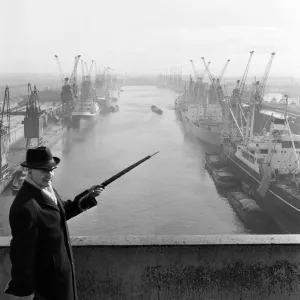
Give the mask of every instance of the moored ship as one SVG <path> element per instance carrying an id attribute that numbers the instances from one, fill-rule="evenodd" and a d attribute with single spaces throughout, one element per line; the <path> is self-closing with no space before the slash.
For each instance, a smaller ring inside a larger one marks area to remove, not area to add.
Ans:
<path id="1" fill-rule="evenodd" d="M 184 107 L 179 110 L 181 110 L 182 120 L 185 126 L 187 132 L 193 135 L 202 141 L 213 145 L 220 146 L 220 135 L 223 128 L 223 124 L 225 115 L 224 104 L 224 93 L 220 83 L 225 70 L 229 62 L 228 60 L 222 71 L 221 75 L 216 79 L 212 76 L 203 57 L 202 59 L 206 68 L 204 76 L 207 71 L 211 83 L 210 87 L 203 82 L 203 78 L 199 78 L 195 83 L 190 77 L 189 87 L 185 87 L 185 94 L 184 98 L 186 99 Z"/>
<path id="2" fill-rule="evenodd" d="M 72 112 L 72 119 L 75 118 L 91 118 L 95 117 L 100 114 L 101 109 L 100 108 L 97 102 L 91 97 L 86 98 L 82 97 L 80 97 L 77 101 L 74 108 Z"/>
<path id="3" fill-rule="evenodd" d="M 274 217 L 280 228 L 285 233 L 300 233 L 300 167 L 299 163 L 300 153 L 300 135 L 291 134 L 288 122 L 286 119 L 275 118 L 271 121 L 270 130 L 262 135 L 253 136 L 247 144 L 242 144 L 235 146 L 232 144 L 224 142 L 222 149 L 227 158 L 227 164 L 231 172 L 239 178 L 242 183 L 244 191 L 254 197 L 262 208 Z"/>
<path id="4" fill-rule="evenodd" d="M 257 201 L 258 205 L 262 207 L 268 214 L 272 216 L 283 233 L 291 233 L 296 234 L 300 233 L 300 165 L 299 161 L 300 155 L 300 136 L 292 133 L 287 116 L 287 108 L 283 116 L 278 115 L 275 117 L 272 115 L 261 132 L 255 134 L 253 129 L 255 121 L 255 117 L 260 111 L 263 98 L 264 87 L 266 83 L 272 60 L 276 53 L 272 53 L 271 58 L 262 81 L 255 83 L 254 89 L 248 109 L 244 111 L 246 115 L 246 126 L 240 123 L 241 127 L 236 121 L 236 126 L 238 130 L 242 135 L 238 137 L 233 134 L 233 132 L 225 128 L 222 135 L 221 152 L 226 160 L 229 169 L 241 182 L 243 191 L 245 192 Z M 286 102 L 286 107 L 288 102 L 288 98 L 285 94 Z"/>
<path id="5" fill-rule="evenodd" d="M 92 89 L 92 84 L 90 76 L 86 76 L 83 81 L 82 84 L 81 93 L 75 103 L 74 109 L 73 110 L 71 114 L 72 116 L 72 120 L 76 119 L 85 118 L 93 118 L 100 114 L 101 109 L 99 105 L 96 100 L 96 93 L 95 89 Z"/>

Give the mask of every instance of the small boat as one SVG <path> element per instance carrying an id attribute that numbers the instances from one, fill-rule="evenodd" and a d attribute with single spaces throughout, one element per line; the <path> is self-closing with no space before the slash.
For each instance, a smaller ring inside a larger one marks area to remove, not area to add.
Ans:
<path id="1" fill-rule="evenodd" d="M 109 108 L 110 112 L 114 112 L 119 111 L 119 106 L 117 105 L 113 106 L 110 106 Z"/>
<path id="2" fill-rule="evenodd" d="M 226 163 L 221 157 L 218 153 L 212 152 L 214 153 L 210 153 L 206 152 L 205 155 L 205 161 L 206 167 L 210 172 L 212 169 L 216 169 L 219 170 L 226 167 Z"/>
<path id="3" fill-rule="evenodd" d="M 27 173 L 27 169 L 28 168 L 20 167 L 17 171 L 14 177 L 12 187 L 12 195 L 16 195 L 20 189 L 23 184 L 25 177 L 26 179 Z"/>
<path id="4" fill-rule="evenodd" d="M 237 178 L 230 172 L 226 166 L 226 163 L 222 159 L 218 153 L 207 153 L 206 151 L 205 156 L 205 166 L 208 171 L 211 175 L 216 185 L 219 187 L 227 188 L 236 186 L 237 182 L 238 182 Z"/>
<path id="5" fill-rule="evenodd" d="M 151 108 L 152 111 L 160 115 L 164 112 L 163 111 L 154 105 L 152 105 Z"/>
<path id="6" fill-rule="evenodd" d="M 215 169 L 213 168 L 211 173 L 215 183 L 218 187 L 228 188 L 236 186 L 238 182 L 237 178 L 230 172 L 229 171 L 226 167 L 222 169 Z"/>
<path id="7" fill-rule="evenodd" d="M 230 191 L 228 194 L 228 199 L 233 208 L 237 214 L 246 225 L 253 228 L 262 229 L 268 224 L 272 221 L 271 217 L 266 214 L 257 204 L 257 203 L 246 194 L 242 192 L 238 192 Z"/>

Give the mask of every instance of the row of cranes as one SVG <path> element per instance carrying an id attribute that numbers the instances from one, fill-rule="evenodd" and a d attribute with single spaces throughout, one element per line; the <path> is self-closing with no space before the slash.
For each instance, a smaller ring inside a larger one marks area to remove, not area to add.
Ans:
<path id="1" fill-rule="evenodd" d="M 97 66 L 96 62 L 93 59 L 90 65 L 89 65 L 81 59 L 81 55 L 77 55 L 74 60 L 74 63 L 70 77 L 66 77 L 63 71 L 59 57 L 55 54 L 55 59 L 57 63 L 60 75 L 62 87 L 61 93 L 62 109 L 62 119 L 68 123 L 71 119 L 71 115 L 77 101 L 78 100 L 84 101 L 92 97 L 95 101 L 98 96 L 103 97 L 106 93 L 106 91 L 111 84 L 113 77 L 109 72 L 113 70 L 109 66 L 102 69 Z M 81 60 L 81 83 L 80 85 L 77 74 L 80 60 Z M 92 77 L 93 73 L 95 75 L 94 82 L 92 81 Z"/>
<path id="2" fill-rule="evenodd" d="M 261 81 L 255 81 L 252 85 L 252 89 L 249 91 L 247 99 L 244 98 L 244 94 L 246 89 L 246 83 L 248 74 L 254 51 L 251 51 L 247 64 L 241 79 L 237 81 L 230 95 L 228 92 L 226 85 L 222 85 L 222 80 L 229 63 L 230 59 L 227 60 L 219 76 L 213 76 L 209 68 L 210 62 L 206 63 L 205 57 L 201 57 L 204 67 L 204 72 L 201 78 L 195 67 L 193 60 L 190 60 L 194 75 L 194 79 L 190 74 L 190 80 L 185 83 L 184 90 L 185 99 L 192 99 L 192 102 L 197 103 L 198 111 L 200 106 L 213 105 L 219 105 L 222 109 L 223 119 L 229 121 L 237 130 L 238 134 L 243 140 L 247 140 L 253 135 L 254 119 L 255 113 L 261 110 L 265 90 L 270 71 L 275 54 L 274 52 L 272 53 L 265 70 Z M 208 75 L 210 85 L 203 82 L 206 74 Z"/>
<path id="3" fill-rule="evenodd" d="M 104 67 L 103 69 L 99 68 L 93 59 L 89 67 L 86 61 L 85 63 L 81 58 L 81 70 L 82 76 L 81 85 L 81 89 L 79 89 L 79 85 L 78 80 L 77 71 L 81 55 L 77 55 L 74 60 L 74 64 L 71 75 L 68 77 L 66 77 L 63 71 L 61 63 L 58 56 L 55 54 L 55 59 L 57 63 L 60 75 L 62 87 L 62 102 L 68 102 L 68 95 L 70 98 L 70 93 L 72 93 L 72 98 L 77 98 L 81 95 L 86 97 L 91 95 L 91 91 L 93 87 L 92 78 L 93 69 L 95 73 L 95 88 L 101 88 L 104 84 L 105 81 L 109 81 L 111 78 L 111 74 L 108 72 L 113 70 L 109 67 Z"/>
<path id="4" fill-rule="evenodd" d="M 229 96 L 225 84 L 222 88 L 221 81 L 230 60 L 228 60 L 223 68 L 219 77 L 214 77 L 209 70 L 209 63 L 207 64 L 203 56 L 202 59 L 205 68 L 204 75 L 201 79 L 198 75 L 192 60 L 191 61 L 194 73 L 196 79 L 202 83 L 205 75 L 207 72 L 211 85 L 208 93 L 209 103 L 214 104 L 213 98 L 210 91 L 213 90 L 217 102 L 222 108 L 224 117 L 228 120 L 231 119 L 234 123 L 242 138 L 246 140 L 253 135 L 254 117 L 256 112 L 260 112 L 267 81 L 275 54 L 273 51 L 267 65 L 261 81 L 255 81 L 252 86 L 252 90 L 249 99 L 244 99 L 243 97 L 245 90 L 246 82 L 250 66 L 254 51 L 251 51 L 246 67 L 241 80 L 237 80 L 236 84 L 232 92 Z"/>
<path id="5" fill-rule="evenodd" d="M 81 90 L 79 87 L 77 73 L 78 66 L 81 56 L 79 55 L 75 56 L 74 64 L 72 71 L 69 77 L 65 76 L 61 63 L 57 55 L 55 55 L 59 71 L 62 86 L 61 97 L 63 108 L 69 113 L 73 107 L 74 99 L 89 93 L 92 87 L 91 81 L 93 66 L 95 67 L 95 79 L 99 78 L 101 80 L 107 80 L 107 76 L 105 76 L 111 68 L 105 68 L 102 72 L 100 68 L 97 68 L 94 60 L 88 70 L 86 62 L 84 69 L 83 64 L 82 60 L 82 79 Z M 39 101 L 39 93 L 35 85 L 33 88 L 29 82 L 28 85 L 28 98 L 25 105 L 26 105 L 24 113 L 23 111 L 17 113 L 24 115 L 24 119 L 22 122 L 24 125 L 24 137 L 26 142 L 25 149 L 27 149 L 33 146 L 33 141 L 37 139 L 37 145 L 39 146 L 43 145 L 43 130 L 47 122 L 45 120 L 45 111 L 41 109 Z M 11 119 L 10 95 L 9 88 L 7 85 L 5 88 L 2 108 L 0 118 L 0 181 L 8 175 L 8 156 L 10 140 Z M 87 82 L 88 84 L 88 89 L 85 89 Z"/>
<path id="6" fill-rule="evenodd" d="M 201 58 L 203 62 L 205 69 L 203 77 L 199 77 L 196 71 L 194 64 L 192 60 L 191 61 L 196 79 L 202 82 L 207 72 L 211 85 L 214 90 L 219 104 L 222 104 L 224 98 L 230 98 L 231 104 L 239 103 L 240 105 L 247 104 L 247 100 L 243 99 L 243 96 L 245 89 L 247 77 L 249 70 L 254 51 L 251 51 L 244 73 L 241 80 L 237 80 L 236 84 L 230 96 L 228 95 L 226 85 L 222 86 L 221 81 L 230 61 L 229 58 L 223 68 L 219 77 L 214 77 L 210 71 L 209 67 L 210 63 L 206 63 L 204 56 Z M 275 53 L 273 52 L 269 60 L 263 76 L 261 81 L 256 81 L 253 85 L 254 87 L 252 91 L 251 97 L 251 101 L 255 101 L 255 102 L 259 108 L 263 100 L 264 93 L 269 74 Z M 225 93 L 222 91 L 224 87 Z"/>

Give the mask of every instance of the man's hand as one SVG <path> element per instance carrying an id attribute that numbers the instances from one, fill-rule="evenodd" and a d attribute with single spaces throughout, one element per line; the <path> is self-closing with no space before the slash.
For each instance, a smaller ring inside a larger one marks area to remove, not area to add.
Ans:
<path id="1" fill-rule="evenodd" d="M 100 185 L 93 185 L 89 190 L 88 194 L 90 197 L 94 197 L 95 198 L 99 196 L 100 194 L 104 189 L 104 187 Z"/>
<path id="2" fill-rule="evenodd" d="M 97 200 L 94 198 L 100 195 L 104 188 L 100 185 L 95 185 L 90 188 L 86 190 L 80 194 L 76 196 L 73 202 L 78 208 L 81 212 L 82 212 L 88 209 L 97 205 Z"/>

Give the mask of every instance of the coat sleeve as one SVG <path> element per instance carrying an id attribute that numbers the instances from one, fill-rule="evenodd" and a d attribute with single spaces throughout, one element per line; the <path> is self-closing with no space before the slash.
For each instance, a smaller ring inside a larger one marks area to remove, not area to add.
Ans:
<path id="1" fill-rule="evenodd" d="M 89 209 L 97 205 L 97 200 L 93 197 L 87 197 L 83 199 L 85 200 L 80 201 L 82 197 L 84 197 L 88 192 L 88 190 L 85 190 L 85 191 L 75 197 L 73 201 L 72 200 L 62 201 L 63 203 L 64 208 L 66 216 L 66 220 L 68 220 L 74 217 L 88 209 Z"/>
<path id="2" fill-rule="evenodd" d="M 35 291 L 35 281 L 34 276 L 36 244 L 37 236 L 37 215 L 35 207 L 28 207 L 24 206 L 20 208 L 11 209 L 9 219 L 11 229 L 12 239 L 10 245 L 10 257 L 12 266 L 11 271 L 11 280 L 9 283 L 5 292 L 19 297 L 32 295 Z"/>

